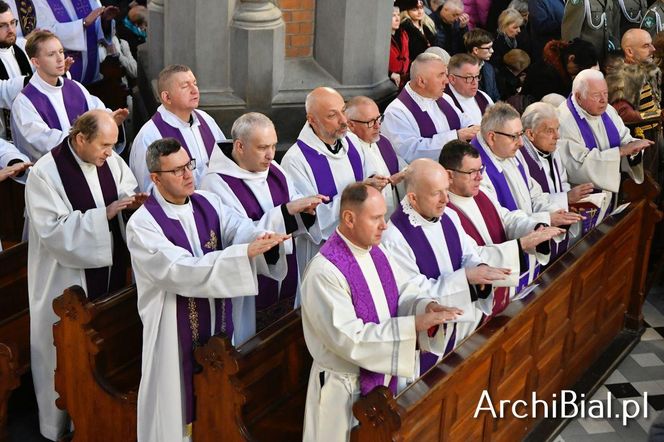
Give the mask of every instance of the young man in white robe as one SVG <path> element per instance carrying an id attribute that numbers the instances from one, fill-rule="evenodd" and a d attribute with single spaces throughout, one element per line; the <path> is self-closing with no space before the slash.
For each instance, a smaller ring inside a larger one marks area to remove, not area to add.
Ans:
<path id="1" fill-rule="evenodd" d="M 55 404 L 54 374 L 56 359 L 52 328 L 57 319 L 52 307 L 52 301 L 71 285 L 79 285 L 84 288 L 89 298 L 97 298 L 125 286 L 128 263 L 121 230 L 121 210 L 136 209 L 148 195 L 136 193 L 138 184 L 125 162 L 112 150 L 118 136 L 117 124 L 105 110 L 92 110 L 80 117 L 71 129 L 69 137 L 35 163 L 28 177 L 26 187 L 26 210 L 31 221 L 28 257 L 28 284 L 30 315 L 31 367 L 39 411 L 40 432 L 46 438 L 57 441 L 66 429 L 66 412 L 57 408 Z"/>
<path id="2" fill-rule="evenodd" d="M 129 162 L 131 168 L 137 178 L 141 189 L 146 191 L 153 187 L 149 171 L 146 166 L 145 158 L 148 146 L 153 142 L 159 139 L 169 137 L 177 139 L 187 152 L 191 159 L 195 159 L 197 167 L 193 172 L 196 188 L 199 188 L 212 154 L 218 143 L 226 139 L 220 128 L 211 116 L 205 112 L 198 109 L 200 96 L 195 76 L 188 66 L 176 64 L 165 67 L 160 73 L 158 79 L 158 91 L 161 104 L 154 115 L 144 125 L 137 134 L 133 142 Z"/>
<path id="3" fill-rule="evenodd" d="M 382 193 L 385 198 L 387 206 L 387 217 L 391 216 L 403 194 L 404 187 L 400 184 L 404 175 L 403 171 L 407 166 L 404 160 L 397 155 L 391 143 L 385 136 L 380 134 L 380 130 L 384 115 L 380 113 L 377 105 L 371 98 L 364 96 L 355 96 L 346 103 L 345 115 L 348 121 L 349 130 L 357 136 L 361 148 L 364 152 L 367 161 L 372 164 L 371 168 L 381 175 L 389 177 L 389 183 L 382 189 Z"/>
<path id="4" fill-rule="evenodd" d="M 541 266 L 549 263 L 552 238 L 565 233 L 563 229 L 546 226 L 537 222 L 524 212 L 518 209 L 511 211 L 501 206 L 492 196 L 485 193 L 480 187 L 484 166 L 477 150 L 467 142 L 453 141 L 445 145 L 438 162 L 449 172 L 450 180 L 448 209 L 455 211 L 465 231 L 480 248 L 480 256 L 488 262 L 497 265 L 503 260 L 510 262 L 516 258 L 519 262 L 518 274 L 527 276 L 531 254 Z M 513 299 L 517 293 L 515 288 L 509 287 L 509 299 Z M 494 294 L 494 299 L 503 299 L 503 293 Z M 484 247 L 491 245 L 502 245 L 499 247 Z M 506 290 L 504 287 L 495 290 Z"/>
<path id="5" fill-rule="evenodd" d="M 431 53 L 422 53 L 412 62 L 410 70 L 410 79 L 396 99 L 390 103 L 386 109 L 382 132 L 391 142 L 399 156 L 409 163 L 418 158 L 428 158 L 437 160 L 443 145 L 447 142 L 454 139 L 470 140 L 479 130 L 479 126 L 472 126 L 466 115 L 457 113 L 450 97 L 444 92 L 448 82 L 447 67 L 440 57 Z"/>
<path id="6" fill-rule="evenodd" d="M 591 182 L 596 190 L 604 195 L 602 208 L 586 210 L 587 220 L 583 226 L 584 233 L 602 221 L 617 205 L 617 195 L 621 182 L 621 172 L 625 172 L 637 183 L 643 183 L 643 155 L 642 150 L 653 145 L 652 141 L 634 138 L 613 107 L 608 105 L 608 87 L 603 75 L 600 71 L 589 69 L 580 72 L 574 79 L 571 96 L 557 108 L 561 127 L 561 136 L 557 143 L 561 158 L 571 183 Z"/>
<path id="7" fill-rule="evenodd" d="M 257 272 L 267 274 L 279 279 L 285 276 L 286 267 L 283 259 L 278 259 L 283 253 L 278 246 L 290 235 L 267 233 L 222 204 L 218 197 L 208 192 L 196 192 L 192 172 L 197 164 L 174 138 L 155 141 L 148 149 L 147 162 L 155 184 L 150 196 L 127 224 L 127 242 L 137 285 L 139 314 L 143 323 L 142 375 L 138 393 L 138 440 L 148 442 L 191 441 L 191 424 L 195 418 L 193 380 L 195 365 L 193 350 L 200 345 L 204 345 L 211 335 L 222 332 L 232 337 L 234 324 L 231 297 L 257 295 Z"/>
<path id="8" fill-rule="evenodd" d="M 445 336 L 442 324 L 463 313 L 460 309 L 443 307 L 413 284 L 409 283 L 408 279 L 380 245 L 381 236 L 386 227 L 385 219 L 386 207 L 384 198 L 374 187 L 359 183 L 348 185 L 343 192 L 339 227 L 308 266 L 302 285 L 302 321 L 305 340 L 313 359 L 306 401 L 303 440 L 309 442 L 327 441 L 344 442 L 349 440 L 351 427 L 356 423 L 352 413 L 353 403 L 378 386 L 388 386 L 394 394 L 418 373 L 417 345 L 423 350 L 441 353 Z"/>
<path id="9" fill-rule="evenodd" d="M 452 56 L 448 65 L 449 73 L 449 82 L 446 92 L 452 100 L 456 109 L 460 114 L 464 114 L 469 120 L 471 124 L 479 126 L 483 115 L 487 108 L 495 103 L 485 92 L 479 90 L 479 84 L 481 79 L 480 70 L 480 63 L 479 59 L 472 55 L 465 53 L 460 53 Z"/>
<path id="10" fill-rule="evenodd" d="M 344 188 L 351 183 L 363 181 L 381 190 L 389 183 L 389 179 L 377 173 L 368 162 L 356 136 L 348 131 L 347 119 L 344 114 L 345 104 L 343 98 L 335 89 L 320 86 L 308 94 L 305 103 L 307 121 L 298 136 L 296 143 L 291 146 L 283 157 L 281 164 L 286 173 L 292 181 L 295 191 L 301 195 L 326 195 L 330 200 L 317 208 L 317 221 L 321 234 L 319 239 L 309 236 L 299 236 L 296 240 L 296 252 L 300 274 L 302 274 L 309 261 L 315 256 L 322 244 L 334 232 L 339 220 L 339 211 L 340 197 Z"/>
<path id="11" fill-rule="evenodd" d="M 65 70 L 65 54 L 62 45 L 57 37 L 48 30 L 37 30 L 30 35 L 26 43 L 26 51 L 36 71 L 27 85 L 16 98 L 12 106 L 11 115 L 11 129 L 15 145 L 34 162 L 64 140 L 73 121 L 84 112 L 94 109 L 105 109 L 104 105 L 97 97 L 93 96 L 78 82 L 64 78 Z M 119 109 L 110 113 L 119 127 L 128 115 L 127 109 Z M 114 147 L 119 154 L 124 147 L 124 140 Z"/>
<path id="12" fill-rule="evenodd" d="M 317 195 L 302 197 L 296 193 L 287 175 L 274 159 L 278 139 L 275 128 L 271 120 L 263 114 L 253 112 L 242 115 L 234 123 L 231 131 L 232 143 L 223 144 L 213 152 L 207 172 L 202 181 L 201 189 L 215 193 L 225 205 L 236 211 L 239 215 L 250 218 L 257 224 L 267 220 L 277 231 L 294 235 L 308 234 L 321 237 L 315 222 L 315 211 L 319 204 L 328 200 L 325 196 Z M 234 345 L 239 345 L 299 304 L 299 276 L 293 241 L 290 239 L 284 243 L 289 272 L 284 280 L 279 281 L 263 276 L 258 277 L 259 291 L 257 296 L 233 297 L 234 331 Z"/>

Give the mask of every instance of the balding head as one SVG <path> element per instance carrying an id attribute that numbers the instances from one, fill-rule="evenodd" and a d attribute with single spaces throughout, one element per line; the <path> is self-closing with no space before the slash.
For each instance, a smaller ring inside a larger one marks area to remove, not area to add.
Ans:
<path id="1" fill-rule="evenodd" d="M 629 63 L 638 63 L 653 62 L 653 56 L 655 52 L 655 48 L 652 44 L 652 39 L 649 33 L 642 29 L 635 28 L 627 30 L 622 38 L 621 45 L 625 55 L 625 61 Z"/>
<path id="2" fill-rule="evenodd" d="M 329 145 L 334 145 L 336 141 L 344 137 L 347 131 L 347 120 L 344 114 L 344 99 L 337 91 L 332 88 L 326 87 L 320 87 L 315 89 L 307 95 L 305 102 L 305 108 L 307 115 L 307 120 L 315 133 L 321 140 Z"/>
<path id="3" fill-rule="evenodd" d="M 69 132 L 69 138 L 73 149 L 80 159 L 88 163 L 94 164 L 98 167 L 102 166 L 108 157 L 112 156 L 112 150 L 117 142 L 118 136 L 118 127 L 116 123 L 109 112 L 105 110 L 97 109 L 86 112 L 76 119 Z"/>
<path id="4" fill-rule="evenodd" d="M 415 210 L 425 219 L 431 219 L 441 217 L 448 201 L 449 176 L 446 170 L 438 163 L 430 159 L 417 159 L 411 163 L 408 167 L 405 178 L 405 183 L 408 201 Z"/>

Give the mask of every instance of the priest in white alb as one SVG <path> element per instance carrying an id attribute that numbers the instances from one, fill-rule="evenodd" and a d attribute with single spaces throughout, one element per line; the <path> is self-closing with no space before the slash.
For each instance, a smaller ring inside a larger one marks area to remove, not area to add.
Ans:
<path id="1" fill-rule="evenodd" d="M 443 145 L 447 142 L 454 139 L 470 140 L 479 130 L 478 126 L 472 126 L 466 115 L 457 112 L 451 99 L 444 91 L 448 83 L 447 67 L 440 57 L 432 53 L 422 53 L 412 62 L 410 70 L 410 79 L 396 99 L 390 103 L 386 109 L 382 132 L 391 142 L 399 156 L 409 163 L 418 158 L 428 158 L 437 160 Z"/>
<path id="2" fill-rule="evenodd" d="M 349 184 L 363 181 L 381 190 L 389 183 L 389 179 L 377 173 L 368 162 L 356 136 L 348 131 L 347 119 L 344 114 L 345 103 L 342 96 L 334 89 L 327 87 L 318 87 L 308 94 L 305 103 L 307 121 L 298 136 L 296 143 L 291 146 L 280 163 L 292 182 L 295 190 L 299 195 L 325 195 L 330 200 L 317 208 L 317 221 L 321 233 L 320 238 L 308 236 L 300 236 L 295 240 L 298 265 L 301 275 L 310 260 L 318 251 L 323 242 L 334 232 L 339 220 L 339 208 L 341 192 Z"/>
<path id="3" fill-rule="evenodd" d="M 52 307 L 52 301 L 71 285 L 81 285 L 90 299 L 94 299 L 125 286 L 128 263 L 122 232 L 121 210 L 129 208 L 136 209 L 148 195 L 136 193 L 137 183 L 127 165 L 113 150 L 118 137 L 117 124 L 105 110 L 92 110 L 79 117 L 71 128 L 69 137 L 39 160 L 30 171 L 26 186 L 26 209 L 30 224 L 30 235 L 28 255 L 28 283 L 31 335 L 31 365 L 39 412 L 40 432 L 47 439 L 56 440 L 66 431 L 66 412 L 57 408 L 55 404 L 54 374 L 56 359 L 52 328 L 57 319 Z"/>
<path id="4" fill-rule="evenodd" d="M 306 399 L 303 440 L 307 442 L 344 442 L 349 440 L 351 427 L 356 423 L 352 413 L 352 404 L 378 386 L 386 386 L 395 394 L 410 380 L 418 375 L 418 349 L 439 353 L 443 351 L 444 333 L 442 324 L 464 312 L 456 308 L 442 306 L 415 285 L 410 283 L 399 267 L 391 261 L 390 256 L 380 245 L 382 233 L 386 227 L 385 219 L 386 207 L 383 196 L 373 187 L 362 183 L 350 184 L 343 192 L 339 226 L 311 262 L 302 281 L 302 322 L 305 340 L 313 359 Z"/>
<path id="5" fill-rule="evenodd" d="M 473 125 L 480 125 L 482 117 L 487 108 L 495 103 L 485 92 L 479 90 L 479 86 L 481 78 L 480 71 L 480 62 L 478 58 L 466 53 L 460 53 L 452 56 L 448 65 L 449 73 L 449 82 L 446 93 L 451 99 L 454 104 L 455 109 L 466 116 Z"/>
<path id="6" fill-rule="evenodd" d="M 232 143 L 223 144 L 213 152 L 207 172 L 202 181 L 201 189 L 215 193 L 224 204 L 243 216 L 250 218 L 257 224 L 261 222 L 268 224 L 276 231 L 294 235 L 309 235 L 320 238 L 320 233 L 316 222 L 316 209 L 320 203 L 327 201 L 327 197 L 320 195 L 302 197 L 294 192 L 293 186 L 285 172 L 274 160 L 277 142 L 276 130 L 271 120 L 263 114 L 253 112 L 242 115 L 235 121 L 231 130 Z M 259 290 L 257 296 L 233 297 L 234 324 L 234 342 L 237 346 L 298 305 L 299 276 L 293 241 L 290 239 L 284 243 L 288 270 L 285 280 L 278 281 L 263 275 L 258 277 Z"/>
<path id="7" fill-rule="evenodd" d="M 168 137 L 177 139 L 191 158 L 196 160 L 197 168 L 193 171 L 196 188 L 198 188 L 205 173 L 213 151 L 219 143 L 226 139 L 220 128 L 211 116 L 205 112 L 198 109 L 200 96 L 196 78 L 188 66 L 176 64 L 165 67 L 159 74 L 157 82 L 158 92 L 161 103 L 154 115 L 143 126 L 137 134 L 132 146 L 129 162 L 131 168 L 137 178 L 141 190 L 149 190 L 152 186 L 149 171 L 146 166 L 145 158 L 148 146 L 153 142 L 159 139 Z"/>
<path id="8" fill-rule="evenodd" d="M 200 345 L 204 345 L 211 335 L 222 332 L 231 337 L 235 325 L 231 297 L 254 296 L 258 292 L 257 272 L 280 279 L 285 276 L 286 268 L 281 243 L 290 236 L 276 233 L 265 233 L 249 220 L 223 205 L 218 197 L 208 192 L 195 192 L 193 174 L 196 164 L 176 139 L 166 138 L 148 146 L 147 161 L 155 185 L 150 196 L 127 224 L 127 244 L 131 254 L 138 295 L 138 309 L 143 325 L 142 375 L 138 393 L 138 440 L 149 442 L 189 441 L 195 417 L 193 379 L 195 364 L 193 350 Z"/>
<path id="9" fill-rule="evenodd" d="M 643 157 L 642 150 L 653 145 L 652 141 L 634 138 L 613 107 L 608 105 L 608 87 L 603 75 L 600 71 L 589 69 L 580 72 L 574 79 L 571 96 L 557 108 L 561 127 L 561 135 L 558 145 L 561 157 L 571 183 L 591 182 L 596 190 L 604 194 L 603 202 L 598 210 L 587 211 L 587 219 L 583 227 L 584 233 L 602 221 L 617 205 L 617 195 L 621 181 L 621 172 L 625 172 L 637 183 L 643 182 Z"/>

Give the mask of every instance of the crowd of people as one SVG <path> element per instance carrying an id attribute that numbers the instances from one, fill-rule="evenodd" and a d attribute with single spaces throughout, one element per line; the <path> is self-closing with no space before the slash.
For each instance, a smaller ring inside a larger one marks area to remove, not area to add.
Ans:
<path id="1" fill-rule="evenodd" d="M 102 6 L 97 0 L 33 0 L 31 8 L 0 0 L 0 107 L 3 113 L 0 144 L 0 180 L 11 178 L 25 184 L 32 370 L 42 436 L 55 441 L 68 429 L 66 412 L 56 407 L 52 300 L 73 284 L 81 285 L 92 300 L 126 286 L 129 266 L 138 291 L 138 309 L 143 325 L 142 377 L 138 394 L 138 441 L 189 441 L 194 414 L 194 349 L 216 333 L 225 333 L 237 347 L 289 311 L 301 307 L 304 337 L 313 359 L 304 420 L 304 441 L 347 440 L 353 425 L 352 404 L 380 384 L 397 393 L 515 299 L 526 296 L 537 275 L 618 207 L 621 182 L 628 176 L 642 184 L 645 174 L 662 183 L 661 74 L 655 58 L 662 0 L 652 5 L 604 0 L 599 25 L 594 0 L 430 1 L 395 1 L 388 74 L 398 93 L 385 109 L 367 96 L 344 97 L 331 87 L 317 87 L 305 97 L 306 122 L 279 164 L 275 160 L 278 130 L 266 115 L 250 111 L 234 121 L 229 138 L 212 116 L 200 109 L 195 72 L 183 64 L 165 66 L 157 78 L 158 110 L 134 134 L 126 120 L 134 115 L 130 107 L 114 108 L 93 93 L 96 82 L 108 80 L 108 62 L 121 67 L 128 99 L 136 88 L 136 47 L 146 41 L 146 7 L 133 2 Z"/>

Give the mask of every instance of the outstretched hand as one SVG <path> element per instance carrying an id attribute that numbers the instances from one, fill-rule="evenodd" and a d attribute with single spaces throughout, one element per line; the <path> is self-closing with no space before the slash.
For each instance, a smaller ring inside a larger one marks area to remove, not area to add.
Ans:
<path id="1" fill-rule="evenodd" d="M 266 252 L 275 246 L 291 238 L 290 234 L 269 233 L 265 233 L 260 235 L 253 241 L 249 245 L 247 253 L 249 258 L 253 258 Z"/>

